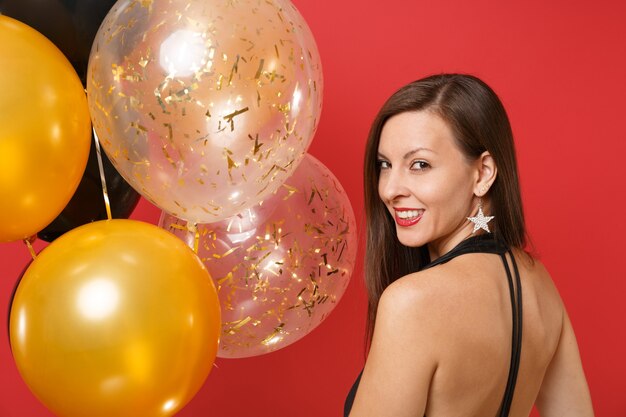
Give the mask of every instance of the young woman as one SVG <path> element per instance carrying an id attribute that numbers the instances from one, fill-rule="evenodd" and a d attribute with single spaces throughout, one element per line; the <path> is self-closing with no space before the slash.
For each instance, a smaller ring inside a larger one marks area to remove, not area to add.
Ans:
<path id="1" fill-rule="evenodd" d="M 397 91 L 383 106 L 373 124 L 366 147 L 364 180 L 367 223 L 366 280 L 369 296 L 368 334 L 369 350 L 366 364 L 346 400 L 345 415 L 350 417 L 485 416 L 528 416 L 534 403 L 542 416 L 593 416 L 591 401 L 574 333 L 560 296 L 544 266 L 525 251 L 526 236 L 512 133 L 505 110 L 493 90 L 474 76 L 452 74 L 432 76 L 412 83 Z"/>

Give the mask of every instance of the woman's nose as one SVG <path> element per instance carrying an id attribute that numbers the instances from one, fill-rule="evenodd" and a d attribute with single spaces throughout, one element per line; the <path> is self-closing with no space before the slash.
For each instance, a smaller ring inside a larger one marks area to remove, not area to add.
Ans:
<path id="1" fill-rule="evenodd" d="M 379 179 L 379 188 L 378 186 L 379 196 L 385 201 L 392 202 L 409 195 L 409 191 L 404 177 L 398 170 L 388 169 L 381 172 Z"/>

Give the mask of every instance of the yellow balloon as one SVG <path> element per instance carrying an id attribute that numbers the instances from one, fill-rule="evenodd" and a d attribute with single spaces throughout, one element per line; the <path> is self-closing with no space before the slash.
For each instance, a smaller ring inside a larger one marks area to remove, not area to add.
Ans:
<path id="1" fill-rule="evenodd" d="M 12 351 L 20 373 L 34 394 L 56 415 L 64 417 L 132 417 L 171 416 L 181 409 L 201 387 L 210 371 L 217 351 L 220 326 L 219 302 L 212 280 L 199 258 L 177 237 L 150 224 L 129 220 L 109 220 L 92 223 L 73 230 L 54 241 L 31 263 L 19 286 L 11 309 L 10 334 Z"/>
<path id="2" fill-rule="evenodd" d="M 74 69 L 61 52 L 47 39 L 29 26 L 0 14 L 0 56 L 2 61 L 0 72 L 0 242 L 17 240 L 32 236 L 53 221 L 71 199 L 82 177 L 88 158 L 91 134 L 87 102 L 84 89 Z"/>

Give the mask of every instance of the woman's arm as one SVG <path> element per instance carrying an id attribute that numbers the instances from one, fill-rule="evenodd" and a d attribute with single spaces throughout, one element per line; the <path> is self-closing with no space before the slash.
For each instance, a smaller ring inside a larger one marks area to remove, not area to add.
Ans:
<path id="1" fill-rule="evenodd" d="M 419 291 L 414 284 L 402 279 L 395 282 L 386 289 L 380 299 L 371 347 L 351 412 L 349 417 L 412 417 L 424 415 L 429 386 L 436 367 L 436 352 L 434 348 L 433 337 L 436 326 L 433 322 L 433 310 L 427 311 L 428 300 L 427 291 Z"/>
<path id="2" fill-rule="evenodd" d="M 589 391 L 583 369 L 576 338 L 567 313 L 564 309 L 564 316 L 560 339 L 554 355 L 548 367 L 536 401 L 536 405 L 542 417 L 589 417 L 594 415 Z"/>

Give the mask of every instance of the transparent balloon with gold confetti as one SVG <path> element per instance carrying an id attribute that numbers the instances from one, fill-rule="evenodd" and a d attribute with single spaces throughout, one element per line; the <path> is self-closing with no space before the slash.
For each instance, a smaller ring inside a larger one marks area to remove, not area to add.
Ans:
<path id="1" fill-rule="evenodd" d="M 322 105 L 322 69 L 315 41 L 304 19 L 288 0 L 119 0 L 107 16 L 94 41 L 88 68 L 87 87 L 90 110 L 94 127 L 107 154 L 123 177 L 146 198 L 168 213 L 191 222 L 205 223 L 219 221 L 252 206 L 274 192 L 299 164 L 316 130 Z"/>
<path id="2" fill-rule="evenodd" d="M 170 231 L 194 247 L 212 276 L 218 290 L 222 312 L 222 328 L 218 357 L 233 358 L 256 356 L 280 349 L 304 337 L 324 320 L 336 306 L 348 284 L 354 267 L 357 247 L 357 235 L 354 214 L 348 198 L 340 183 L 326 167 L 308 153 L 295 172 L 271 197 L 233 217 L 214 223 L 188 227 L 186 222 L 163 212 L 159 226 Z"/>

